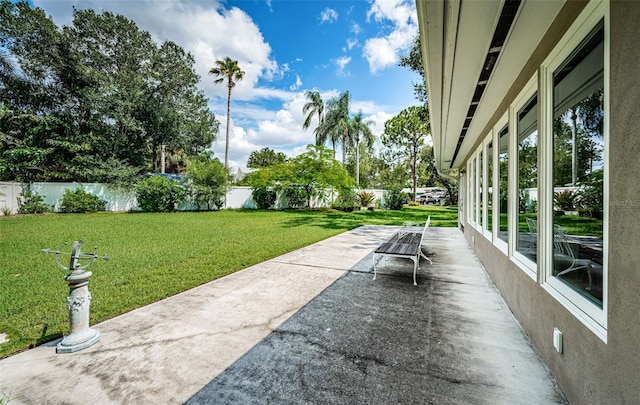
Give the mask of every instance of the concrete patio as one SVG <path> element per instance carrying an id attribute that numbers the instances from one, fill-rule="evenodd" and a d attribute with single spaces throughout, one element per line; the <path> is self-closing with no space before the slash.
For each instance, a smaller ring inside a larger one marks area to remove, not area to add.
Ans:
<path id="1" fill-rule="evenodd" d="M 102 335 L 102 340 L 92 347 L 73 354 L 55 354 L 56 341 L 0 361 L 0 392 L 11 396 L 10 404 L 153 403 L 227 404 L 268 403 L 299 404 L 306 403 L 367 404 L 408 403 L 441 404 L 563 404 L 566 400 L 467 244 L 459 230 L 451 228 L 430 228 L 427 254 L 435 264 L 420 263 L 417 288 L 412 282 L 413 266 L 409 260 L 391 259 L 379 262 L 377 281 L 372 281 L 372 251 L 398 227 L 365 226 L 265 262 L 94 326 Z"/>

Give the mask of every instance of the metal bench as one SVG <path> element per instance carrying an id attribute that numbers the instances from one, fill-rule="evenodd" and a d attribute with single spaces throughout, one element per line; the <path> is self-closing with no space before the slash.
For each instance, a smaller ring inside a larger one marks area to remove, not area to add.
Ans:
<path id="1" fill-rule="evenodd" d="M 417 269 L 419 265 L 419 261 L 421 256 L 432 263 L 430 259 L 422 253 L 421 246 L 424 241 L 425 235 L 430 223 L 430 217 L 429 217 L 422 232 L 414 232 L 402 231 L 398 232 L 385 242 L 380 245 L 374 252 L 373 257 L 374 275 L 373 280 L 375 280 L 377 275 L 376 259 L 380 256 L 387 256 L 410 259 L 414 262 L 413 279 L 414 285 L 417 285 L 416 276 Z"/>

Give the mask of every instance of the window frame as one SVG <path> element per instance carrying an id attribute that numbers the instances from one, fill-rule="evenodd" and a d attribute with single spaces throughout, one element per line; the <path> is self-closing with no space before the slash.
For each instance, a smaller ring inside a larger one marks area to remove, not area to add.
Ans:
<path id="1" fill-rule="evenodd" d="M 498 187 L 498 191 L 493 193 L 493 207 L 494 212 L 493 219 L 494 239 L 493 241 L 496 246 L 507 255 L 509 254 L 509 235 L 512 231 L 507 218 L 507 241 L 505 241 L 498 236 L 500 229 L 500 194 L 499 190 L 500 174 L 499 165 L 500 147 L 500 133 L 506 126 L 508 132 L 506 136 L 509 142 L 507 153 L 507 183 L 509 188 L 511 173 L 509 167 L 512 159 L 510 150 L 511 146 L 509 122 L 509 111 L 507 110 L 493 128 L 492 133 L 494 145 L 494 155 L 493 159 L 496 164 L 494 168 L 493 179 L 492 183 Z M 511 211 L 508 203 L 507 215 Z"/>
<path id="2" fill-rule="evenodd" d="M 545 191 L 538 198 L 545 203 L 539 213 L 540 223 L 539 232 L 542 236 L 539 244 L 543 260 L 539 264 L 541 268 L 539 282 L 544 289 L 606 344 L 607 338 L 608 287 L 609 215 L 609 110 L 609 67 L 610 27 L 609 12 L 603 0 L 593 0 L 587 5 L 540 67 L 540 99 L 541 117 L 540 128 L 541 150 L 543 158 L 540 167 L 539 188 Z M 604 156 L 603 225 L 603 299 L 601 308 L 552 275 L 553 269 L 553 94 L 553 73 L 580 45 L 583 39 L 604 19 L 604 106 L 605 112 L 603 126 Z"/>
<path id="3" fill-rule="evenodd" d="M 509 108 L 509 160 L 509 168 L 511 176 L 509 178 L 509 245 L 510 259 L 534 281 L 538 281 L 538 264 L 524 255 L 517 251 L 517 244 L 519 213 L 519 208 L 518 204 L 519 192 L 518 180 L 519 180 L 518 126 L 518 113 L 531 99 L 538 92 L 538 115 L 537 119 L 538 141 L 538 168 L 541 166 L 540 161 L 540 154 L 539 150 L 540 146 L 540 95 L 538 91 L 538 79 L 537 74 L 534 74 L 521 91 Z M 540 172 L 538 169 L 538 223 L 540 220 Z M 538 241 L 538 258 L 540 258 L 540 241 Z"/>
<path id="4" fill-rule="evenodd" d="M 483 154 L 483 191 L 482 189 L 483 197 L 483 205 L 482 214 L 483 218 L 482 225 L 482 233 L 487 239 L 493 242 L 494 225 L 493 216 L 493 211 L 492 214 L 491 230 L 488 222 L 489 216 L 489 205 L 488 201 L 489 191 L 489 177 L 488 175 L 490 158 L 495 172 L 494 151 L 492 151 L 490 157 L 488 151 L 490 144 L 495 150 L 495 144 L 493 138 L 493 131 L 491 131 L 485 136 L 481 145 L 481 149 Z M 495 190 L 493 172 L 490 180 L 493 188 L 491 198 L 491 205 L 492 211 L 494 201 L 493 194 Z"/>

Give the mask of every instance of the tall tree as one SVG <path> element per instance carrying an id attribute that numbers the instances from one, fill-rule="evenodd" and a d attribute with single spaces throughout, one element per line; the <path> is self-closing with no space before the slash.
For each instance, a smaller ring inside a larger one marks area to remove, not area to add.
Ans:
<path id="1" fill-rule="evenodd" d="M 314 131 L 316 141 L 316 145 L 323 145 L 327 139 L 323 137 L 319 130 L 323 122 L 324 116 L 324 103 L 320 94 L 318 91 L 306 91 L 305 96 L 308 101 L 303 107 L 303 113 L 307 115 L 303 124 L 303 129 L 305 130 L 309 128 L 313 117 L 317 114 L 318 118 L 318 125 Z"/>
<path id="2" fill-rule="evenodd" d="M 422 60 L 420 34 L 415 37 L 412 47 L 408 52 L 408 53 L 400 57 L 399 66 L 408 68 L 418 74 L 420 78 L 417 82 L 413 82 L 414 92 L 415 97 L 426 106 L 427 104 L 427 91 L 424 79 L 424 69 Z"/>
<path id="3" fill-rule="evenodd" d="M 427 109 L 421 106 L 412 106 L 403 110 L 396 116 L 385 122 L 385 128 L 382 140 L 384 146 L 395 149 L 399 153 L 405 156 L 409 163 L 412 175 L 413 193 L 413 202 L 416 198 L 417 186 L 417 166 L 419 158 L 419 153 L 424 144 L 429 131 L 429 122 Z"/>
<path id="4" fill-rule="evenodd" d="M 267 147 L 266 147 L 258 151 L 251 152 L 247 162 L 247 167 L 252 168 L 261 168 L 271 166 L 277 164 L 286 162 L 287 158 L 285 154 L 281 152 L 277 152 Z"/>
<path id="5" fill-rule="evenodd" d="M 349 137 L 350 131 L 349 132 L 350 122 L 349 116 L 350 100 L 350 95 L 349 91 L 344 91 L 339 96 L 329 100 L 327 104 L 327 110 L 324 121 L 320 127 L 320 132 L 324 138 L 331 140 L 335 150 L 335 143 L 340 140 L 342 147 L 342 163 L 346 166 L 346 158 L 351 140 Z"/>
<path id="6" fill-rule="evenodd" d="M 237 81 L 239 81 L 243 79 L 245 72 L 240 69 L 237 60 L 233 60 L 228 56 L 222 60 L 218 60 L 215 62 L 216 66 L 210 69 L 209 74 L 219 77 L 213 81 L 216 84 L 222 83 L 226 78 L 228 87 L 227 110 L 226 140 L 225 149 L 225 168 L 228 168 L 229 133 L 230 117 L 230 112 L 231 92 Z"/>
<path id="7" fill-rule="evenodd" d="M 158 145 L 165 142 L 170 149 L 196 154 L 208 147 L 217 135 L 218 124 L 207 105 L 207 100 L 197 86 L 199 78 L 194 69 L 195 59 L 169 40 L 159 46 L 153 42 L 149 33 L 140 30 L 134 22 L 120 15 L 107 12 L 98 14 L 92 10 L 74 10 L 72 24 L 59 28 L 38 8 L 31 8 L 27 2 L 12 3 L 6 0 L 0 0 L 0 48 L 7 51 L 20 74 L 8 75 L 0 72 L 0 101 L 9 109 L 9 114 L 0 118 L 0 127 L 7 128 L 11 138 L 2 141 L 0 148 L 0 178 L 4 179 L 114 182 L 133 178 L 153 168 Z"/>
<path id="8" fill-rule="evenodd" d="M 361 110 L 351 118 L 349 127 L 350 131 L 350 138 L 354 141 L 355 145 L 356 160 L 355 173 L 356 184 L 359 185 L 360 181 L 359 165 L 360 161 L 359 156 L 359 146 L 362 135 L 362 139 L 368 147 L 372 146 L 375 140 L 375 137 L 371 131 L 370 126 L 374 123 L 370 120 L 364 121 Z"/>

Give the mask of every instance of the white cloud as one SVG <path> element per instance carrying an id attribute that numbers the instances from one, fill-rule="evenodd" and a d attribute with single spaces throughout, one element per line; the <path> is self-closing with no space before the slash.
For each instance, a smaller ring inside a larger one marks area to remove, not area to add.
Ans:
<path id="1" fill-rule="evenodd" d="M 381 23 L 391 22 L 392 26 L 392 30 L 387 35 L 366 39 L 363 49 L 363 56 L 367 59 L 371 73 L 375 73 L 390 65 L 396 64 L 399 58 L 399 53 L 408 49 L 411 45 L 414 38 L 418 34 L 417 17 L 415 6 L 412 1 L 404 0 L 375 0 L 367 14 L 367 21 L 370 21 L 372 17 L 376 22 Z"/>
<path id="2" fill-rule="evenodd" d="M 332 23 L 338 20 L 338 12 L 333 9 L 326 7 L 321 13 L 320 18 L 320 22 L 321 24 L 326 22 L 328 23 Z"/>
<path id="3" fill-rule="evenodd" d="M 302 81 L 299 75 L 296 74 L 296 82 L 289 87 L 291 91 L 294 91 L 300 88 L 302 84 Z"/>
<path id="4" fill-rule="evenodd" d="M 350 50 L 358 44 L 358 40 L 357 39 L 349 38 L 347 40 L 347 45 L 346 50 Z"/>
<path id="5" fill-rule="evenodd" d="M 359 24 L 354 22 L 351 27 L 350 30 L 350 32 L 356 35 L 357 35 L 362 32 L 362 30 Z"/>
<path id="6" fill-rule="evenodd" d="M 346 56 L 342 56 L 336 60 L 336 65 L 337 63 L 338 69 L 337 74 L 341 76 L 348 76 L 348 72 L 345 71 L 346 67 L 351 61 L 351 57 Z"/>

